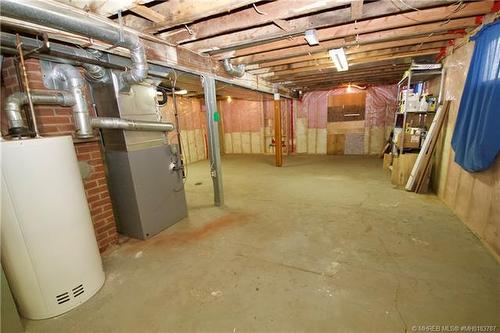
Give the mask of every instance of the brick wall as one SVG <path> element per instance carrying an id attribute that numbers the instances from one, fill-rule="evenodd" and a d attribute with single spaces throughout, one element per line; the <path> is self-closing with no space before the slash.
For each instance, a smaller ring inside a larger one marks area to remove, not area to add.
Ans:
<path id="1" fill-rule="evenodd" d="M 96 139 L 92 140 L 74 143 L 78 160 L 85 165 L 88 173 L 83 180 L 87 199 L 89 206 L 99 249 L 103 251 L 112 244 L 116 244 L 118 239 L 115 220 L 106 179 L 105 170 L 100 143 Z M 71 107 L 47 106 L 34 106 L 41 136 L 73 135 L 74 129 Z M 2 99 L 14 92 L 19 90 L 13 58 L 5 58 L 2 68 Z M 39 61 L 35 59 L 30 59 L 25 62 L 31 89 L 36 90 L 46 90 L 43 84 Z M 7 122 L 3 114 L 3 106 L 2 104 L 1 123 L 2 133 L 7 134 Z"/>

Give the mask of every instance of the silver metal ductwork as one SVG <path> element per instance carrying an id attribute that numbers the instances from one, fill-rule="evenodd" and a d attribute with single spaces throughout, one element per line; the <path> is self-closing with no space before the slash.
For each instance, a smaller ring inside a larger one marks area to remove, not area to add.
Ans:
<path id="1" fill-rule="evenodd" d="M 235 66 L 232 63 L 231 65 L 230 59 L 224 59 L 223 61 L 223 65 L 226 72 L 231 75 L 237 77 L 243 77 L 245 73 L 245 66 L 246 65 L 242 64 Z"/>
<path id="2" fill-rule="evenodd" d="M 128 85 L 142 82 L 147 77 L 148 71 L 148 66 L 144 46 L 137 35 L 100 20 L 93 18 L 81 10 L 67 8 L 54 1 L 26 0 L 21 1 L 17 0 L 2 0 L 1 5 L 2 15 L 21 20 L 27 21 L 65 31 L 97 39 L 111 44 L 129 49 L 132 63 L 132 68 L 128 71 L 122 72 L 120 77 L 124 84 Z"/>
<path id="3" fill-rule="evenodd" d="M 26 93 L 22 92 L 16 92 L 6 97 L 5 108 L 5 113 L 8 120 L 9 130 L 12 134 L 23 134 L 27 129 L 25 122 L 21 114 L 21 107 L 28 103 L 28 97 Z M 48 91 L 32 91 L 31 94 L 33 104 L 50 105 L 72 106 L 76 103 L 73 95 L 65 91 L 50 90 Z"/>
<path id="4" fill-rule="evenodd" d="M 174 125 L 171 123 L 167 123 L 157 122 L 159 123 L 145 121 L 131 120 L 109 117 L 99 117 L 97 118 L 91 118 L 91 123 L 92 127 L 106 129 L 118 129 L 125 130 L 146 131 L 150 131 L 169 132 L 174 130 Z"/>
<path id="5" fill-rule="evenodd" d="M 93 128 L 118 129 L 136 131 L 148 131 L 165 132 L 172 131 L 175 126 L 171 123 L 154 122 L 146 121 L 128 120 L 119 118 L 109 117 L 103 117 L 91 118 L 89 113 L 88 106 L 83 90 L 85 86 L 85 81 L 82 75 L 78 69 L 68 64 L 58 64 L 53 68 L 52 73 L 53 78 L 65 82 L 65 89 L 69 91 L 72 95 L 74 100 L 73 111 L 73 115 L 76 131 L 76 137 L 81 138 L 89 138 L 93 136 Z"/>
<path id="6" fill-rule="evenodd" d="M 81 138 L 89 138 L 93 136 L 93 134 L 87 102 L 83 92 L 85 85 L 85 81 L 78 69 L 70 65 L 64 64 L 58 64 L 53 69 L 53 77 L 64 82 L 67 90 L 72 94 L 75 102 L 73 106 L 73 115 L 76 132 L 76 137 Z"/>

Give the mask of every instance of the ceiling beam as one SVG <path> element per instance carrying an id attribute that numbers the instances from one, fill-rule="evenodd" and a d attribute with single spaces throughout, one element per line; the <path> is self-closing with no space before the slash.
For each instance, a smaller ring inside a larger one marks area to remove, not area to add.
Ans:
<path id="1" fill-rule="evenodd" d="M 391 75 L 402 76 L 402 75 L 407 67 L 403 68 L 399 68 L 381 70 L 361 71 L 357 72 L 350 75 L 335 75 L 335 73 L 331 73 L 327 75 L 319 77 L 312 77 L 294 80 L 292 81 L 281 82 L 280 85 L 285 86 L 293 86 L 310 84 L 315 83 L 321 83 L 327 80 L 337 79 L 341 80 L 348 79 L 352 79 L 353 77 L 362 76 L 367 78 L 377 76 L 391 74 Z"/>
<path id="2" fill-rule="evenodd" d="M 345 48 L 345 53 L 348 54 L 359 52 L 363 52 L 388 48 L 420 44 L 430 42 L 445 41 L 449 41 L 463 36 L 461 34 L 453 33 L 451 34 L 445 34 L 422 37 L 414 38 L 408 38 L 384 42 L 350 46 Z M 289 64 L 316 59 L 329 57 L 328 52 L 323 51 L 321 52 L 308 54 L 306 55 L 269 61 L 256 64 L 247 65 L 247 70 L 250 71 L 256 69 Z"/>
<path id="3" fill-rule="evenodd" d="M 359 58 L 395 54 L 403 52 L 424 50 L 428 49 L 446 47 L 448 42 L 439 41 L 441 42 L 424 43 L 416 45 L 382 49 L 362 52 L 358 52 L 354 47 L 348 54 L 348 62 Z M 306 61 L 298 62 L 291 64 L 268 67 L 247 71 L 253 74 L 263 74 L 269 72 L 273 72 L 278 75 L 283 70 L 305 67 L 322 65 L 323 64 L 333 64 L 328 54 L 324 57 Z"/>
<path id="4" fill-rule="evenodd" d="M 216 37 L 190 43 L 184 45 L 189 48 L 197 51 L 222 50 L 226 51 L 245 46 L 259 44 L 282 38 L 303 34 L 305 30 L 343 24 L 347 23 L 351 21 L 351 13 L 350 8 L 344 8 L 290 20 L 288 22 L 293 29 L 291 32 L 285 32 L 276 26 L 271 24 L 228 34 L 221 35 Z M 410 10 L 406 7 L 398 7 L 399 1 L 384 0 L 372 3 L 366 3 L 363 8 L 362 20 L 392 14 Z M 456 1 L 448 0 L 404 0 L 408 5 L 418 9 L 452 3 Z"/>
<path id="5" fill-rule="evenodd" d="M 289 0 L 279 0 L 258 5 L 257 9 L 252 7 L 230 14 L 202 21 L 189 25 L 189 31 L 183 28 L 157 35 L 174 44 L 186 42 L 243 29 L 259 25 L 271 23 L 282 25 L 282 20 L 324 10 L 348 4 L 351 0 L 325 0 L 321 1 L 301 0 L 295 0 L 291 6 Z M 288 27 L 289 23 L 285 21 Z"/>
<path id="6" fill-rule="evenodd" d="M 466 18 L 452 20 L 445 22 L 430 23 L 394 29 L 363 34 L 357 36 L 357 41 L 347 41 L 343 38 L 338 38 L 324 42 L 317 46 L 300 45 L 291 47 L 284 49 L 274 50 L 246 56 L 234 59 L 233 63 L 239 64 L 240 63 L 250 64 L 273 60 L 281 59 L 286 56 L 291 57 L 324 51 L 329 49 L 384 41 L 387 40 L 393 40 L 410 37 L 422 37 L 425 35 L 460 29 L 470 27 L 474 27 L 479 24 L 474 17 Z"/>
<path id="7" fill-rule="evenodd" d="M 144 18 L 149 20 L 155 23 L 160 23 L 166 20 L 165 16 L 164 16 L 156 11 L 143 5 L 138 5 L 130 8 L 130 12 L 131 11 L 143 17 Z"/>
<path id="8" fill-rule="evenodd" d="M 425 50 L 404 52 L 392 55 L 387 55 L 371 57 L 362 58 L 350 61 L 349 65 L 354 66 L 358 64 L 362 64 L 381 61 L 386 60 L 402 58 L 411 57 L 416 57 L 426 55 L 438 54 L 441 49 L 439 48 Z M 332 62 L 331 64 L 327 64 L 302 68 L 286 70 L 276 73 L 272 72 L 261 75 L 259 77 L 268 79 L 269 77 L 273 77 L 273 81 L 277 78 L 282 78 L 286 79 L 286 76 L 290 74 L 301 73 L 313 73 L 323 69 L 328 69 L 335 68 L 335 66 Z"/>
<path id="9" fill-rule="evenodd" d="M 319 41 L 327 41 L 336 38 L 349 36 L 353 36 L 353 40 L 358 35 L 379 31 L 398 28 L 439 21 L 437 24 L 442 24 L 444 19 L 455 19 L 463 17 L 475 16 L 479 14 L 486 13 L 491 10 L 491 1 L 482 1 L 480 2 L 466 3 L 462 9 L 457 11 L 457 7 L 454 5 L 417 11 L 351 23 L 328 28 L 318 29 L 317 34 Z M 258 53 L 302 45 L 308 46 L 303 37 L 301 36 L 288 39 L 280 40 L 261 45 L 225 52 L 216 55 L 217 59 L 233 58 Z"/>
<path id="10" fill-rule="evenodd" d="M 258 0 L 224 0 L 210 1 L 188 0 L 169 0 L 166 5 L 157 10 L 167 18 L 164 21 L 145 31 L 153 34 L 154 33 L 167 28 L 189 23 L 201 19 L 243 7 L 256 2 Z"/>
<path id="11" fill-rule="evenodd" d="M 351 20 L 357 20 L 361 18 L 362 18 L 363 6 L 363 0 L 352 0 L 351 3 Z"/>
<path id="12" fill-rule="evenodd" d="M 282 82 L 294 82 L 314 80 L 319 80 L 330 77 L 333 75 L 342 76 L 346 76 L 354 74 L 363 73 L 368 73 L 390 71 L 398 71 L 403 72 L 409 68 L 410 63 L 401 63 L 397 65 L 373 66 L 354 69 L 344 72 L 339 72 L 333 69 L 319 73 L 306 73 L 302 75 L 291 75 L 286 77 L 286 81 L 279 81 Z"/>
<path id="13" fill-rule="evenodd" d="M 215 1 L 185 0 L 169 0 L 150 7 L 149 8 L 166 17 L 162 22 L 146 24 L 143 19 L 132 15 L 125 16 L 126 25 L 132 28 L 148 33 L 155 33 L 168 28 L 179 26 L 215 15 L 228 12 L 252 4 L 258 0 L 219 0 Z M 117 0 L 109 2 L 121 2 Z"/>

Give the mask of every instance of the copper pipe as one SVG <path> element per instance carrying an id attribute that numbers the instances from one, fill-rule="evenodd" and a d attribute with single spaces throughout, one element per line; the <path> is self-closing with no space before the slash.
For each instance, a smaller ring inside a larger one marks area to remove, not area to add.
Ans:
<path id="1" fill-rule="evenodd" d="M 23 78 L 23 83 L 25 92 L 28 100 L 28 104 L 30 109 L 30 115 L 32 122 L 33 130 L 35 134 L 35 137 L 40 138 L 38 127 L 36 120 L 35 112 L 32 98 L 31 91 L 25 65 L 23 52 L 22 47 L 22 43 L 19 34 L 16 34 L 16 48 L 18 52 Z"/>

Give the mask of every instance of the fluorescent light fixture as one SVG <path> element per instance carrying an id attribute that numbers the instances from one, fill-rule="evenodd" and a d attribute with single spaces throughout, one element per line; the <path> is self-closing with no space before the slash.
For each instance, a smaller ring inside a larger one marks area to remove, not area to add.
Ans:
<path id="1" fill-rule="evenodd" d="M 310 29 L 305 31 L 305 38 L 307 42 L 310 46 L 319 44 L 319 41 L 317 37 L 316 30 L 314 29 Z"/>
<path id="2" fill-rule="evenodd" d="M 178 95 L 185 95 L 189 92 L 185 89 L 181 89 L 183 90 L 179 90 L 175 91 L 175 94 Z"/>
<path id="3" fill-rule="evenodd" d="M 337 69 L 337 71 L 347 71 L 348 69 L 348 62 L 343 48 L 339 48 L 337 49 L 333 49 L 329 50 L 329 55 L 334 63 Z"/>

